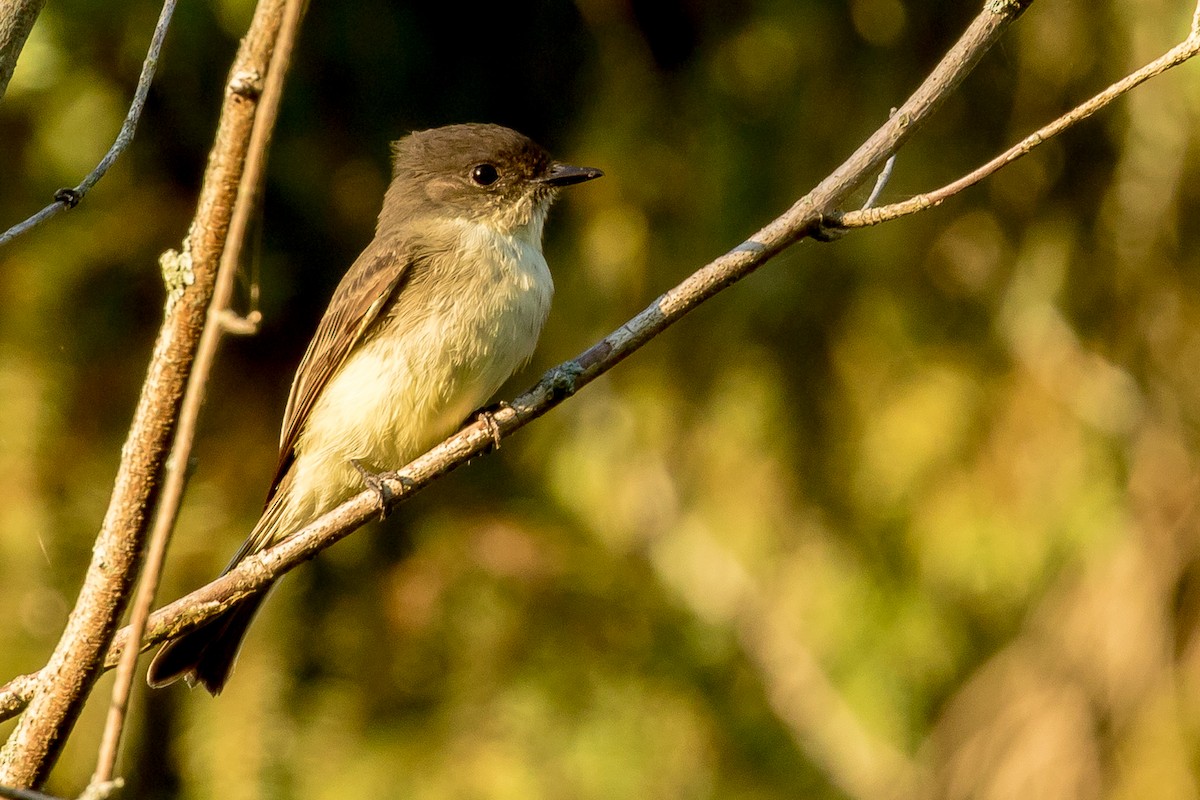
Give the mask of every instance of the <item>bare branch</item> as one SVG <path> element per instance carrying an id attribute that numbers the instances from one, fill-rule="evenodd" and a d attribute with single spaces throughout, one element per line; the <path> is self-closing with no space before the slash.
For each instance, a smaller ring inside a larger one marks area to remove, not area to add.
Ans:
<path id="1" fill-rule="evenodd" d="M 868 209 L 874 206 L 877 201 L 884 190 L 891 177 L 895 164 L 896 157 L 894 153 L 885 163 L 867 200 L 863 205 L 862 209 Z"/>
<path id="2" fill-rule="evenodd" d="M 1017 144 L 970 173 L 949 184 L 931 192 L 917 195 L 905 201 L 876 208 L 867 208 L 841 215 L 831 227 L 846 229 L 868 227 L 915 213 L 939 205 L 947 199 L 990 176 L 995 172 L 1029 153 L 1043 143 L 1087 118 L 1139 85 L 1196 56 L 1200 51 L 1200 4 L 1198 4 L 1188 37 L 1180 44 L 1047 125 L 1034 132 Z"/>
<path id="3" fill-rule="evenodd" d="M 21 52 L 35 21 L 45 4 L 45 0 L 0 0 L 0 98 L 3 98 Z"/>
<path id="4" fill-rule="evenodd" d="M 266 158 L 303 12 L 304 0 L 287 0 L 282 27 L 271 57 L 258 112 L 255 116 L 245 166 L 215 284 L 214 294 L 188 383 L 173 444 L 166 467 L 144 567 L 132 609 L 127 635 L 134 640 L 141 640 L 157 592 L 169 542 L 179 512 L 200 409 L 222 335 L 228 331 L 227 318 L 247 223 L 258 204 L 265 172 Z M 96 766 L 90 786 L 106 786 L 112 781 L 131 692 L 137 670 L 138 650 L 127 649 L 120 660 Z"/>
<path id="5" fill-rule="evenodd" d="M 62 211 L 75 207 L 108 170 L 119 156 L 131 143 L 149 91 L 157 65 L 160 51 L 174 10 L 176 0 L 165 0 L 142 69 L 130 108 L 114 143 L 93 171 L 87 175 L 81 183 L 72 189 L 64 188 L 56 192 L 55 201 L 31 217 L 0 234 L 0 246 L 9 241 Z M 8 82 L 1 73 L 0 81 Z M 0 60 L 0 74 L 4 64 Z M 0 95 L 4 86 L 0 85 Z"/>
<path id="6" fill-rule="evenodd" d="M 21 787 L 37 786 L 44 778 L 61 749 L 104 662 L 105 655 L 135 579 L 148 524 L 148 510 L 171 439 L 189 373 L 214 290 L 216 272 L 243 168 L 257 105 L 257 92 L 248 91 L 243 76 L 265 74 L 282 19 L 283 0 L 262 0 L 235 62 L 195 217 L 181 256 L 172 259 L 176 278 L 126 444 L 110 503 L 76 604 L 51 659 L 32 682 L 33 693 L 26 712 L 0 752 L 0 783 Z"/>
<path id="7" fill-rule="evenodd" d="M 120 778 L 116 780 L 99 783 L 93 782 L 77 800 L 106 800 L 118 790 L 123 787 L 123 782 Z M 0 798 L 6 798 L 10 800 L 64 800 L 55 796 L 32 790 L 22 789 L 0 785 Z"/>
<path id="8" fill-rule="evenodd" d="M 550 410 L 579 388 L 607 371 L 712 296 L 746 276 L 775 255 L 816 228 L 824 216 L 880 166 L 921 125 L 1032 0 L 1005 2 L 991 0 L 939 65 L 900 110 L 826 180 L 752 238 L 708 264 L 580 356 L 550 371 L 536 386 L 493 415 L 490 426 L 480 421 L 469 425 L 400 471 L 383 476 L 392 495 L 388 507 L 397 505 L 435 479 L 494 447 L 495 436 L 506 436 Z M 241 562 L 233 571 L 152 615 L 141 649 L 196 627 L 362 525 L 383 511 L 379 493 L 367 489 L 281 543 Z M 0 689 L 0 710 L 21 704 L 9 695 L 28 686 L 21 678 Z M 127 642 L 124 630 L 116 635 L 104 663 L 107 668 L 115 664 Z"/>
<path id="9" fill-rule="evenodd" d="M 34 672 L 13 679 L 0 689 L 0 719 L 6 719 L 16 716 L 26 707 L 40 678 L 40 672 Z"/>
<path id="10" fill-rule="evenodd" d="M 231 335 L 240 336 L 256 335 L 262 322 L 262 315 L 260 311 L 254 310 L 243 316 L 236 313 L 227 308 L 220 315 L 219 320 L 224 332 Z"/>
<path id="11" fill-rule="evenodd" d="M 63 800 L 54 796 L 31 790 L 21 789 L 0 785 L 0 798 L 8 798 L 8 800 Z"/>

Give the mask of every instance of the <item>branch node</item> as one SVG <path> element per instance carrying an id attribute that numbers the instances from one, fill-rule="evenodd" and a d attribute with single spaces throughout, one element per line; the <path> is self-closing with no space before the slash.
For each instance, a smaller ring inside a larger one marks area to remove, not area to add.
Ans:
<path id="1" fill-rule="evenodd" d="M 189 286 L 193 285 L 195 278 L 190 250 L 190 231 L 188 236 L 184 241 L 182 252 L 170 249 L 160 255 L 159 262 L 161 272 L 167 292 L 167 313 L 171 311 Z"/>
<path id="2" fill-rule="evenodd" d="M 242 336 L 250 336 L 258 333 L 262 320 L 262 314 L 259 310 L 252 311 L 245 315 L 240 315 L 230 309 L 226 308 L 217 313 L 217 320 L 223 330 L 228 334 Z"/>
<path id="3" fill-rule="evenodd" d="M 842 224 L 842 212 L 832 211 L 818 216 L 811 225 L 809 235 L 813 240 L 824 243 L 829 243 L 839 240 L 850 230 Z"/>
<path id="4" fill-rule="evenodd" d="M 577 380 L 584 370 L 574 361 L 561 364 L 551 369 L 544 375 L 542 381 L 555 399 L 563 399 L 571 396 L 575 393 Z"/>
<path id="5" fill-rule="evenodd" d="M 1033 0 L 988 0 L 984 9 L 993 14 L 1007 14 L 1014 11 L 1022 11 Z"/>
<path id="6" fill-rule="evenodd" d="M 78 800 L 107 800 L 125 785 L 123 778 L 117 777 L 110 780 L 91 783 L 78 798 Z"/>
<path id="7" fill-rule="evenodd" d="M 228 85 L 230 93 L 249 100 L 256 100 L 262 93 L 264 81 L 262 73 L 257 70 L 251 69 L 237 72 L 231 78 Z"/>
<path id="8" fill-rule="evenodd" d="M 66 208 L 70 209 L 76 207 L 82 199 L 83 195 L 80 191 L 74 188 L 65 187 L 57 190 L 54 195 L 55 202 L 63 204 Z"/>

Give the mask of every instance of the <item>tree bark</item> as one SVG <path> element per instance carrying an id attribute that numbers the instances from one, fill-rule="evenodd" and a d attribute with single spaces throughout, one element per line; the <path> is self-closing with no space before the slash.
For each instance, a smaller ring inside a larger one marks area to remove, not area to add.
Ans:
<path id="1" fill-rule="evenodd" d="M 152 505 L 214 289 L 215 279 L 250 141 L 263 78 L 267 71 L 283 16 L 284 0 L 262 0 L 235 60 L 195 216 L 182 253 L 161 260 L 170 291 L 165 314 L 122 457 L 113 492 L 84 582 L 63 634 L 46 667 L 40 670 L 29 706 L 0 753 L 0 784 L 20 788 L 37 787 L 50 771 L 104 665 L 104 659 L 135 582 L 146 537 Z"/>

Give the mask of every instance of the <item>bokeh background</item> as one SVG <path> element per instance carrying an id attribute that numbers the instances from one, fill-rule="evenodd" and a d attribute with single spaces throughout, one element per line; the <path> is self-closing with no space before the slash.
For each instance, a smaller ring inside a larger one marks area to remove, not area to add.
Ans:
<path id="1" fill-rule="evenodd" d="M 1196 798 L 1200 792 L 1200 571 L 1197 537 L 1200 466 L 1200 65 L 1184 65 L 943 207 L 829 244 L 802 243 L 713 301 L 546 418 L 287 578 L 252 631 L 233 682 L 218 700 L 180 687 L 138 695 L 122 769 L 136 798 L 1002 798 Z M 603 167 L 608 177 L 566 193 L 548 227 L 547 253 L 559 286 L 535 362 L 504 389 L 508 397 L 614 328 L 697 267 L 740 242 L 820 180 L 916 86 L 981 5 L 953 0 L 555 0 L 474 7 L 365 0 L 311 5 L 273 147 L 266 201 L 248 256 L 238 307 L 257 283 L 265 322 L 258 337 L 227 340 L 208 394 L 193 476 L 161 595 L 167 601 L 212 578 L 254 522 L 271 469 L 289 377 L 338 277 L 369 238 L 388 173 L 388 142 L 409 130 L 460 121 L 497 121 L 529 133 L 563 159 Z M 181 241 L 191 215 L 229 64 L 252 9 L 248 0 L 181 3 L 135 144 L 81 207 L 0 250 L 0 679 L 38 668 L 55 643 L 89 557 L 163 304 L 156 255 Z M 901 156 L 884 202 L 947 182 L 1183 38 L 1193 6 L 1183 0 L 1039 0 Z M 63 0 L 46 6 L 0 107 L 0 226 L 17 222 L 92 167 L 119 127 L 158 8 L 150 1 Z M 73 797 L 90 775 L 110 678 L 101 683 L 48 788 Z"/>

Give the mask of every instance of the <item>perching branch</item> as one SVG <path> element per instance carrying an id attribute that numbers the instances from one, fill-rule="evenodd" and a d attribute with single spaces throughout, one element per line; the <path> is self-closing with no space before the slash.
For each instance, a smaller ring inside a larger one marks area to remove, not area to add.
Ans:
<path id="1" fill-rule="evenodd" d="M 989 6 L 922 88 L 839 170 L 754 237 L 697 272 L 595 346 L 549 373 L 539 384 L 495 415 L 495 431 L 476 422 L 388 479 L 397 504 L 433 480 L 491 447 L 494 435 L 505 436 L 545 412 L 641 346 L 712 295 L 746 275 L 797 240 L 811 234 L 839 203 L 901 145 L 903 139 L 926 119 L 937 101 L 946 95 L 996 37 L 1029 3 L 997 7 Z M 141 649 L 195 627 L 349 533 L 380 511 L 379 496 L 373 491 L 365 491 L 287 540 L 246 560 L 231 573 L 152 614 Z M 0 688 L 0 717 L 11 716 L 25 704 L 41 673 L 19 678 Z M 788 665 L 788 677 L 794 677 L 795 653 L 763 650 L 759 655 L 767 666 L 777 658 Z M 126 629 L 117 633 L 105 660 L 106 669 L 116 663 L 129 639 Z M 1004 15 L 989 33 L 983 20 L 997 14 Z M 838 784 L 857 797 L 857 782 Z M 742 642 L 749 652 L 755 653 L 752 639 Z M 927 99 L 916 102 L 928 88 Z M 848 212 L 841 221 L 854 220 Z M 861 775 L 863 785 L 874 785 Z M 1123 90 L 1151 77 L 1147 75 Z M 782 695 L 779 703 L 792 703 Z"/>
<path id="2" fill-rule="evenodd" d="M 235 60 L 193 224 L 181 253 L 164 259 L 173 286 L 122 458 L 110 503 L 78 598 L 59 643 L 45 668 L 24 685 L 32 690 L 27 710 L 0 752 L 0 784 L 22 788 L 35 787 L 44 780 L 68 736 L 98 675 L 135 579 L 145 541 L 149 513 L 213 292 L 216 273 L 245 161 L 258 101 L 258 86 L 267 69 L 282 19 L 283 0 L 262 0 Z"/>
<path id="3" fill-rule="evenodd" d="M 132 103 L 115 141 L 95 169 L 76 187 L 59 189 L 55 194 L 54 202 L 24 221 L 14 226 L 0 235 L 0 246 L 9 241 L 62 211 L 75 207 L 92 187 L 102 178 L 118 157 L 131 143 L 153 79 L 162 45 L 174 10 L 176 0 L 165 0 L 142 69 Z"/>
<path id="4" fill-rule="evenodd" d="M 434 480 L 491 449 L 497 436 L 506 437 L 562 402 L 575 391 L 606 372 L 706 300 L 747 275 L 793 243 L 814 232 L 825 216 L 874 173 L 928 117 L 1033 0 L 989 1 L 984 10 L 910 99 L 837 170 L 777 219 L 731 251 L 709 263 L 581 355 L 549 372 L 537 385 L 494 414 L 494 426 L 478 422 L 469 425 L 398 472 L 383 476 L 392 496 L 387 508 L 396 506 Z M 283 542 L 244 560 L 228 574 L 151 615 L 141 649 L 196 627 L 345 536 L 384 510 L 378 492 L 366 489 Z M 26 685 L 21 678 L 0 689 L 0 710 L 21 704 L 13 695 Z M 128 641 L 124 630 L 115 636 L 104 665 L 112 667 Z"/>

